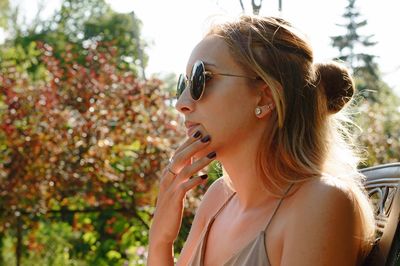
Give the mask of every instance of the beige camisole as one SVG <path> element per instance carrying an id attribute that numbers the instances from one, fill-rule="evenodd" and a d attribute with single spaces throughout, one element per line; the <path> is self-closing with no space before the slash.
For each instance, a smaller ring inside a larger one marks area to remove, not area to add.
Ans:
<path id="1" fill-rule="evenodd" d="M 270 266 L 270 264 L 266 250 L 265 241 L 265 233 L 268 227 L 276 213 L 287 193 L 292 186 L 292 184 L 287 190 L 283 197 L 279 201 L 270 219 L 264 229 L 264 230 L 259 233 L 256 238 L 248 243 L 245 247 L 235 254 L 227 261 L 222 266 L 243 266 L 247 265 L 252 266 Z M 221 212 L 236 193 L 236 192 L 231 195 L 218 211 L 210 220 L 201 235 L 199 243 L 189 263 L 190 266 L 204 266 L 204 258 L 207 242 L 208 234 L 213 223 L 220 212 Z"/>

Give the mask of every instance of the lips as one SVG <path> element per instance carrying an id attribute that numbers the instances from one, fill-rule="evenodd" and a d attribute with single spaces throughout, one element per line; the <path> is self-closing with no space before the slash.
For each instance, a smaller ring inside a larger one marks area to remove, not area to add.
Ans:
<path id="1" fill-rule="evenodd" d="M 184 122 L 186 129 L 187 127 L 187 134 L 190 135 L 191 135 L 197 126 L 201 124 L 197 123 L 196 123 L 189 121 L 185 121 L 185 124 Z"/>

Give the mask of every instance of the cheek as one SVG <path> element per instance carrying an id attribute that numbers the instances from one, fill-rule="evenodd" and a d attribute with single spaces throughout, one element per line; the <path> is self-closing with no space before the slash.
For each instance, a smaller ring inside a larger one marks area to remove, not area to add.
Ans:
<path id="1" fill-rule="evenodd" d="M 211 137 L 211 143 L 207 147 L 200 151 L 195 154 L 194 159 L 196 160 L 203 157 L 207 156 L 210 152 L 214 151 L 218 153 L 225 149 L 233 145 L 237 145 L 243 141 L 247 138 L 251 136 L 253 125 L 250 121 L 252 121 L 247 114 L 247 117 L 241 110 L 235 109 L 237 110 L 228 110 L 225 112 L 219 114 L 215 113 L 212 115 L 212 119 L 207 119 L 204 124 L 205 130 Z"/>
<path id="2" fill-rule="evenodd" d="M 254 113 L 254 100 L 250 94 L 247 87 L 240 87 L 231 80 L 227 79 L 228 82 L 220 82 L 218 87 L 210 87 L 208 92 L 200 108 L 196 111 L 201 113 L 201 120 L 205 130 L 212 138 L 210 145 L 205 149 L 197 154 L 196 158 L 205 156 L 212 151 L 217 151 L 227 145 L 233 145 L 238 142 L 249 136 L 257 120 Z"/>
<path id="3" fill-rule="evenodd" d="M 207 119 L 205 119 L 206 123 L 206 129 L 212 137 L 216 145 L 224 144 L 225 143 L 239 140 L 247 136 L 254 126 L 256 119 L 250 103 L 242 99 L 227 99 L 219 105 L 215 106 Z"/>

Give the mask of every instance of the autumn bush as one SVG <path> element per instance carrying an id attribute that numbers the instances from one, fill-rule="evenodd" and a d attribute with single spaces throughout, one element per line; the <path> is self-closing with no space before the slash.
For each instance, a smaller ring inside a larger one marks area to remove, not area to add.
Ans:
<path id="1" fill-rule="evenodd" d="M 116 48 L 110 43 L 98 43 L 87 48 L 85 60 L 80 64 L 71 46 L 60 52 L 60 57 L 55 56 L 53 47 L 46 43 L 34 42 L 28 51 L 14 47 L 1 50 L 0 98 L 0 199 L 1 212 L 0 221 L 0 237 L 5 237 L 7 232 L 14 236 L 18 218 L 23 221 L 24 230 L 24 243 L 28 256 L 46 251 L 39 248 L 46 243 L 35 237 L 48 223 L 48 219 L 60 222 L 79 244 L 73 246 L 68 254 L 83 258 L 96 264 L 118 262 L 129 257 L 130 247 L 146 247 L 146 235 L 156 195 L 158 177 L 172 150 L 181 138 L 180 124 L 170 105 L 171 95 L 163 87 L 163 82 L 154 78 L 145 81 L 137 79 L 133 71 L 117 67 L 115 58 Z"/>

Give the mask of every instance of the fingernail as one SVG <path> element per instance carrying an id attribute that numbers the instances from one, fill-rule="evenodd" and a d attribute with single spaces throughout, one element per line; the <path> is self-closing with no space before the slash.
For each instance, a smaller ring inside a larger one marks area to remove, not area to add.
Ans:
<path id="1" fill-rule="evenodd" d="M 210 136 L 208 135 L 204 137 L 201 139 L 201 142 L 205 143 L 209 141 L 210 140 Z"/>
<path id="2" fill-rule="evenodd" d="M 216 152 L 212 151 L 214 152 L 209 153 L 207 156 L 207 158 L 212 159 L 216 157 Z"/>
<path id="3" fill-rule="evenodd" d="M 196 131 L 194 135 L 193 134 L 193 138 L 197 139 L 198 138 L 201 136 L 201 132 L 200 131 Z"/>
<path id="4" fill-rule="evenodd" d="M 208 178 L 208 175 L 206 174 L 204 174 L 200 176 L 201 180 L 202 178 L 203 180 Z"/>

